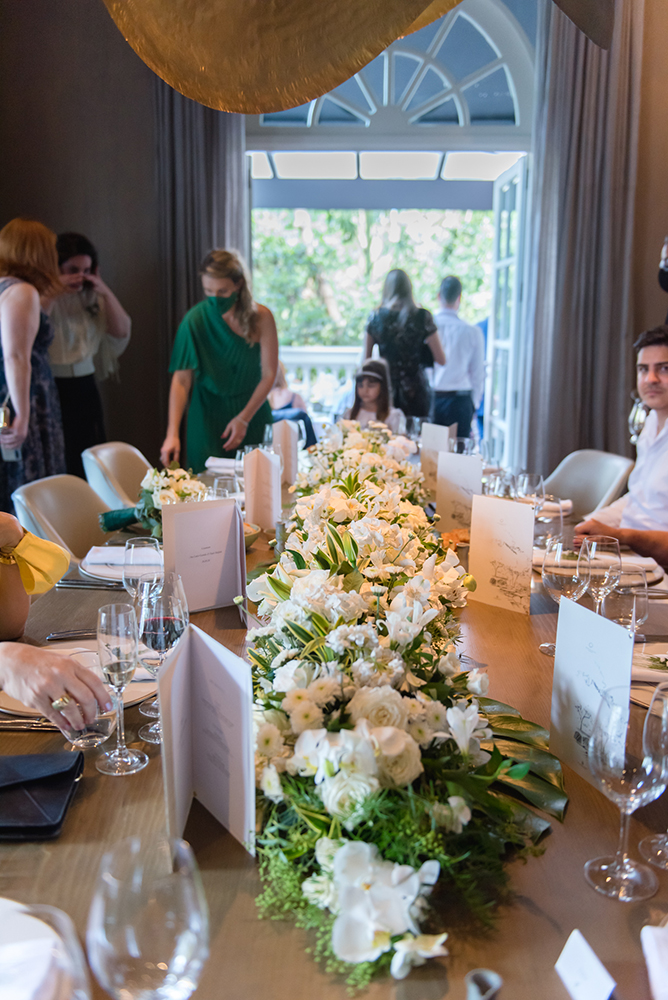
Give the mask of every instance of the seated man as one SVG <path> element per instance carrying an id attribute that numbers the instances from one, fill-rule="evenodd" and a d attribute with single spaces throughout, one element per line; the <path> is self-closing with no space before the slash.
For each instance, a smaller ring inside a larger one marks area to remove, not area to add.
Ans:
<path id="1" fill-rule="evenodd" d="M 600 533 L 600 525 L 654 531 L 668 531 L 668 429 L 666 422 L 668 415 L 668 326 L 664 325 L 652 329 L 642 334 L 634 345 L 637 351 L 637 390 L 640 398 L 650 411 L 637 443 L 637 461 L 629 479 L 629 492 L 613 504 L 594 512 L 590 517 L 595 519 L 598 527 L 594 531 L 589 518 L 576 527 L 579 534 Z"/>
<path id="2" fill-rule="evenodd" d="M 591 519 L 576 527 L 576 533 L 575 546 L 577 547 L 584 534 L 599 534 L 617 538 L 622 546 L 626 546 L 640 556 L 653 558 L 664 568 L 668 568 L 668 531 L 648 530 L 616 527 Z"/>

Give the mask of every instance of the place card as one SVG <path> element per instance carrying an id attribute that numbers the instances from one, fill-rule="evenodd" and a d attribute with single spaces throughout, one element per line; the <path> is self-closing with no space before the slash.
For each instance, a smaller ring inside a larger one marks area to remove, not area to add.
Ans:
<path id="1" fill-rule="evenodd" d="M 609 688 L 622 686 L 628 689 L 630 698 L 631 673 L 634 643 L 632 635 L 627 629 L 562 596 L 559 605 L 551 710 L 550 751 L 593 785 L 598 786 L 588 767 L 588 743 L 603 692 Z"/>
<path id="2" fill-rule="evenodd" d="M 163 732 L 162 757 L 168 832 L 170 837 L 182 837 L 194 796 L 253 856 L 255 825 L 255 780 L 252 711 L 252 688 L 250 667 L 246 662 L 190 623 L 178 644 L 166 659 L 158 678 L 161 723 Z"/>
<path id="3" fill-rule="evenodd" d="M 437 470 L 436 511 L 440 515 L 439 530 L 444 531 L 470 527 L 471 519 L 472 497 L 482 493 L 483 460 L 480 455 L 465 455 L 441 451 L 438 455 Z"/>
<path id="4" fill-rule="evenodd" d="M 244 473 L 246 518 L 249 523 L 259 525 L 264 531 L 273 532 L 277 521 L 281 519 L 281 480 L 280 459 L 278 455 L 259 449 L 255 449 L 244 457 Z"/>
<path id="5" fill-rule="evenodd" d="M 580 931 L 575 928 L 569 937 L 555 965 L 556 970 L 572 1000 L 608 1000 L 617 985 Z"/>
<path id="6" fill-rule="evenodd" d="M 534 524 L 534 511 L 532 506 L 490 496 L 474 495 L 472 499 L 471 536 L 469 555 L 469 572 L 476 580 L 476 590 L 468 595 L 468 599 L 526 614 L 530 613 L 531 578 Z"/>
<path id="7" fill-rule="evenodd" d="M 442 451 L 449 452 L 450 428 L 426 422 L 422 424 L 420 455 L 422 471 L 425 478 L 425 487 L 431 494 L 435 494 L 437 485 L 437 473 L 438 453 Z"/>
<path id="8" fill-rule="evenodd" d="M 296 480 L 298 469 L 298 454 L 299 430 L 296 422 L 288 420 L 281 420 L 273 424 L 273 442 L 274 448 L 279 450 L 283 461 L 282 484 L 293 485 Z"/>
<path id="9" fill-rule="evenodd" d="M 174 571 L 181 576 L 190 612 L 230 606 L 235 598 L 246 593 L 246 566 L 243 522 L 239 508 L 233 498 L 187 502 L 164 505 L 162 509 L 164 561 L 166 572 Z"/>

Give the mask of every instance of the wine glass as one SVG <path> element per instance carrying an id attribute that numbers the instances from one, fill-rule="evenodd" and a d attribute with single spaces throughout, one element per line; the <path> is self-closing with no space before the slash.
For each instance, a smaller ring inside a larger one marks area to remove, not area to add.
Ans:
<path id="1" fill-rule="evenodd" d="M 138 642 L 137 621 L 134 608 L 127 604 L 112 604 L 100 607 L 98 615 L 97 637 L 100 666 L 114 694 L 117 712 L 117 748 L 97 758 L 96 768 L 104 774 L 119 775 L 134 773 L 144 768 L 148 763 L 148 757 L 141 751 L 128 748 L 125 742 L 123 692 L 127 684 L 133 677 L 137 663 Z"/>
<path id="2" fill-rule="evenodd" d="M 49 928 L 50 933 L 48 939 L 50 956 L 49 979 L 41 984 L 42 988 L 35 993 L 30 989 L 30 996 L 66 997 L 70 1000 L 91 1000 L 90 985 L 86 962 L 77 933 L 70 917 L 60 909 L 44 904 L 29 904 L 21 907 L 14 917 L 14 923 L 20 938 L 23 924 L 31 936 L 35 933 L 30 924 L 25 925 L 25 921 L 37 921 Z M 9 997 L 12 992 L 10 982 L 5 981 L 5 991 L 1 995 Z M 29 985 L 24 981 L 20 984 L 26 989 Z M 39 967 L 33 966 L 34 971 L 39 975 Z M 42 929 L 39 937 L 44 940 Z"/>
<path id="3" fill-rule="evenodd" d="M 139 614 L 140 607 L 143 600 L 157 592 L 162 584 L 163 570 L 162 552 L 159 540 L 155 538 L 136 538 L 126 541 L 123 569 L 123 584 Z"/>
<path id="4" fill-rule="evenodd" d="M 590 566 L 590 576 L 589 591 L 595 602 L 595 612 L 600 615 L 603 598 L 615 588 L 621 576 L 621 557 L 618 539 L 611 536 L 599 535 L 584 536 L 581 549 L 587 552 Z"/>
<path id="5" fill-rule="evenodd" d="M 563 534 L 563 525 L 562 502 L 560 498 L 549 494 L 545 494 L 543 503 L 540 509 L 536 511 L 534 527 L 534 546 L 540 548 L 545 547 L 551 538 L 561 538 Z"/>
<path id="6" fill-rule="evenodd" d="M 448 450 L 453 453 L 468 455 L 473 455 L 475 452 L 475 440 L 471 437 L 455 437 L 448 440 Z"/>
<path id="7" fill-rule="evenodd" d="M 84 722 L 83 728 L 78 730 L 73 728 L 69 722 L 60 726 L 61 731 L 71 745 L 70 749 L 75 751 L 80 749 L 84 750 L 96 747 L 106 741 L 116 728 L 117 722 L 117 713 L 115 707 L 107 712 L 100 706 L 96 704 L 96 717 L 91 723 Z M 98 676 L 100 680 L 104 681 L 104 674 L 100 667 L 89 667 L 89 669 Z"/>
<path id="8" fill-rule="evenodd" d="M 170 571 L 165 576 L 163 581 L 161 593 L 172 595 L 179 600 L 181 607 L 180 613 L 184 623 L 184 627 L 188 625 L 189 621 L 189 613 L 187 600 L 181 576 L 174 572 Z M 143 702 L 139 707 L 139 713 L 148 718 L 159 719 L 159 698 L 157 696 L 149 701 Z M 148 664 L 144 664 L 150 669 Z M 141 658 L 143 664 L 143 655 Z"/>
<path id="9" fill-rule="evenodd" d="M 668 768 L 668 682 L 663 682 L 656 687 L 645 722 L 644 731 L 644 739 L 646 746 L 646 752 L 651 752 L 652 748 L 658 744 L 663 747 L 664 765 Z M 668 869 L 668 833 L 644 837 L 640 842 L 639 849 L 641 856 L 647 861 L 661 869 Z"/>
<path id="10" fill-rule="evenodd" d="M 227 498 L 237 492 L 236 476 L 227 474 L 215 477 L 211 493 L 212 498 Z"/>
<path id="11" fill-rule="evenodd" d="M 666 731 L 667 713 L 663 705 L 660 725 L 654 726 L 641 718 L 641 710 L 629 703 L 629 686 L 618 686 L 603 692 L 588 746 L 589 767 L 604 794 L 621 809 L 620 837 L 616 854 L 592 859 L 585 864 L 584 871 L 587 882 L 600 893 L 622 901 L 631 902 L 650 898 L 658 889 L 658 880 L 650 868 L 630 859 L 628 855 L 628 831 L 630 816 L 635 810 L 659 797 L 665 789 L 668 778 L 665 755 L 668 738 Z"/>
<path id="12" fill-rule="evenodd" d="M 156 677 L 167 655 L 179 640 L 187 625 L 181 601 L 175 593 L 167 592 L 167 588 L 163 588 L 163 593 L 143 603 L 140 624 L 140 639 L 147 651 L 141 655 L 141 664 Z M 143 726 L 138 734 L 144 741 L 156 744 L 162 743 L 162 731 L 159 715 L 159 707 L 156 703 L 158 719 L 153 724 Z M 156 697 L 155 702 L 160 702 Z"/>
<path id="13" fill-rule="evenodd" d="M 522 502 L 533 503 L 536 514 L 540 511 L 544 503 L 545 497 L 545 492 L 544 483 L 542 475 L 533 473 L 521 473 L 517 476 L 516 487 L 516 498 Z"/>
<path id="14" fill-rule="evenodd" d="M 98 983 L 116 1000 L 187 1000 L 197 987 L 208 953 L 209 935 L 207 906 L 196 861 L 189 845 L 183 840 L 152 842 L 135 837 L 116 844 L 103 855 L 88 918 L 86 940 L 89 963 Z"/>
<path id="15" fill-rule="evenodd" d="M 262 446 L 265 450 L 272 451 L 274 446 L 273 423 L 269 423 L 265 425 L 263 433 L 263 441 Z"/>
<path id="16" fill-rule="evenodd" d="M 485 486 L 485 494 L 507 499 L 516 499 L 516 478 L 511 472 L 501 471 L 498 473 L 493 473 L 488 476 Z"/>
<path id="17" fill-rule="evenodd" d="M 628 427 L 630 435 L 630 442 L 635 445 L 642 430 L 645 424 L 648 413 L 648 410 L 644 403 L 633 393 L 633 405 L 628 418 Z"/>
<path id="18" fill-rule="evenodd" d="M 647 620 L 649 607 L 647 580 L 645 570 L 639 566 L 625 566 L 622 570 L 621 576 L 614 588 L 603 598 L 602 607 L 602 612 L 605 617 L 620 624 L 634 634 L 634 642 L 645 642 L 645 636 L 638 632 L 638 628 Z"/>
<path id="19" fill-rule="evenodd" d="M 566 597 L 577 602 L 586 592 L 589 582 L 589 562 L 587 554 L 581 550 L 579 554 L 566 546 L 561 537 L 554 536 L 548 540 L 542 566 L 542 581 L 546 591 L 555 603 L 559 604 L 562 597 Z M 556 651 L 555 643 L 541 643 L 539 649 L 543 654 L 554 656 Z"/>

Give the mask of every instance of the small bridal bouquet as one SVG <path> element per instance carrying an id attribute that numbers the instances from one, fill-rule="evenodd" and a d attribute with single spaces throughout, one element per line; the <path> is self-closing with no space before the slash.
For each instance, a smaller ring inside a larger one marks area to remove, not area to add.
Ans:
<path id="1" fill-rule="evenodd" d="M 140 485 L 139 499 L 136 507 L 106 512 L 100 515 L 100 523 L 102 530 L 108 532 L 120 529 L 134 523 L 139 523 L 151 532 L 152 537 L 162 539 L 162 507 L 166 504 L 198 499 L 203 497 L 209 488 L 190 472 L 178 467 L 159 470 L 153 468 L 147 471 Z"/>

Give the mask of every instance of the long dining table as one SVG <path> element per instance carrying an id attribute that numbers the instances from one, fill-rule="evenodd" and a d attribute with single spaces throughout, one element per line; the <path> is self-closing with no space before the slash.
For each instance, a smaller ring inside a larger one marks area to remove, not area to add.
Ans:
<path id="1" fill-rule="evenodd" d="M 491 968 L 504 978 L 501 1000 L 566 1000 L 568 994 L 553 967 L 573 929 L 579 929 L 617 983 L 616 1000 L 651 1000 L 640 940 L 642 925 L 659 923 L 668 913 L 668 873 L 658 872 L 659 891 L 650 901 L 632 904 L 610 900 L 591 889 L 584 880 L 583 865 L 590 858 L 616 851 L 620 812 L 600 791 L 565 766 L 565 779 L 569 802 L 564 823 L 554 821 L 538 855 L 508 861 L 511 896 L 497 911 L 493 928 L 450 926 L 449 957 L 430 961 L 401 982 L 386 978 L 374 981 L 365 993 L 369 1000 L 465 1000 L 465 973 L 476 968 Z M 210 911 L 211 953 L 195 996 L 199 1000 L 344 1000 L 348 994 L 343 980 L 326 974 L 308 955 L 309 935 L 286 922 L 258 919 L 255 900 L 261 888 L 256 862 L 196 800 L 184 832 L 198 859 Z M 69 913 L 82 939 L 100 860 L 105 849 L 126 836 L 160 836 L 166 829 L 160 748 L 142 744 L 150 759 L 148 767 L 134 776 L 105 777 L 95 769 L 95 755 L 105 749 L 87 751 L 84 775 L 58 840 L 0 845 L 0 895 L 23 902 L 52 904 Z M 461 653 L 489 671 L 489 695 L 516 707 L 524 716 L 549 728 L 553 659 L 540 653 L 539 643 L 555 639 L 557 608 L 534 579 L 531 616 L 505 611 L 471 601 L 461 613 Z M 33 603 L 24 641 L 42 645 L 52 628 L 94 628 L 98 606 L 122 600 L 123 594 L 93 590 L 54 590 Z M 192 614 L 193 623 L 242 657 L 246 649 L 246 632 L 234 607 Z M 49 752 L 64 748 L 63 736 L 52 732 L 5 732 L 1 736 L 3 753 Z M 668 796 L 664 796 L 632 817 L 630 843 L 633 854 L 644 835 L 668 828 Z M 645 631 L 650 639 L 665 638 L 668 649 L 668 601 L 653 601 Z M 271 558 L 263 535 L 249 554 L 249 567 Z M 133 743 L 142 720 L 137 707 L 127 710 L 128 742 Z M 106 995 L 90 975 L 95 1000 Z"/>

